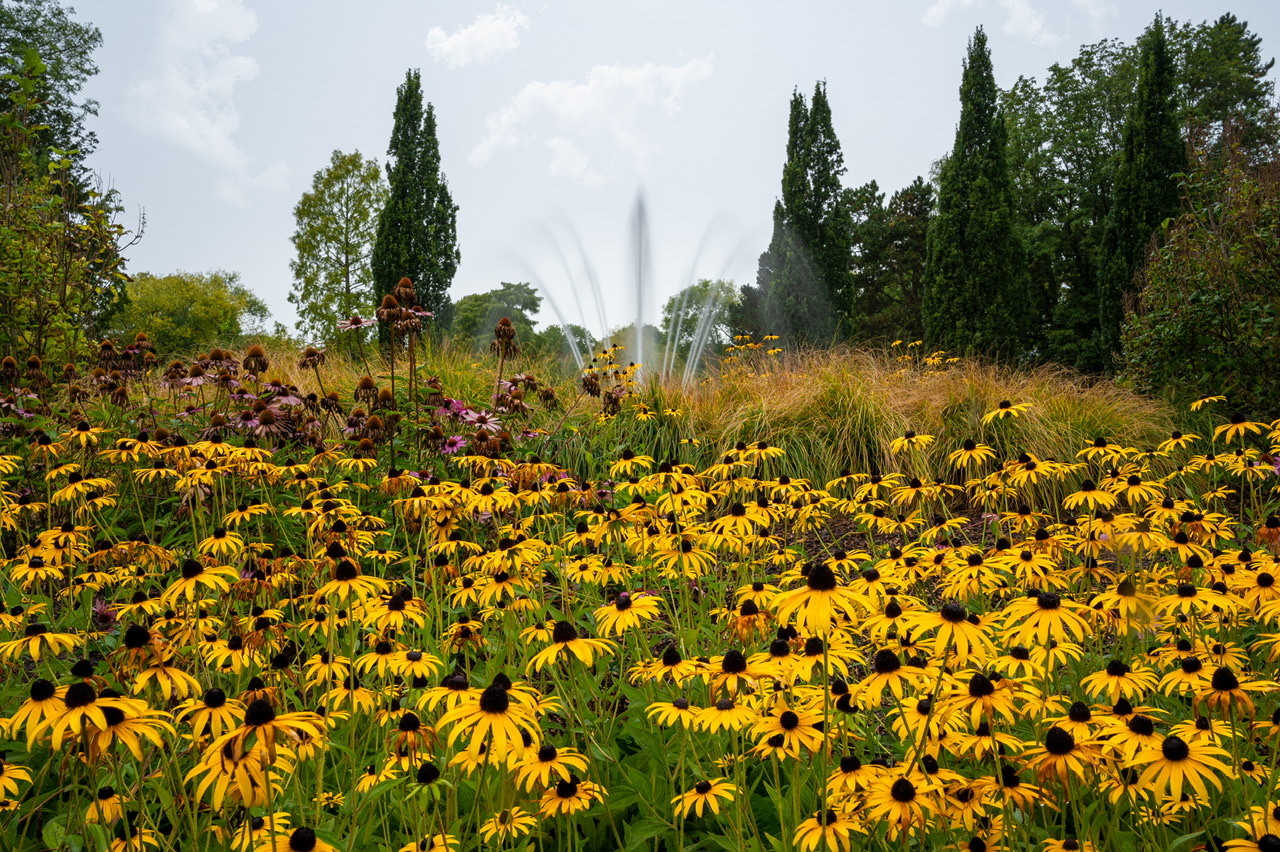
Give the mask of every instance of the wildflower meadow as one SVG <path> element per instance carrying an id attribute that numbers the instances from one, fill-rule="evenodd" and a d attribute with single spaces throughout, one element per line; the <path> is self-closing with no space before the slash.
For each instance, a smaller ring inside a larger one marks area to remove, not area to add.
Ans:
<path id="1" fill-rule="evenodd" d="M 51 376 L 38 359 L 3 359 L 0 660 L 0 846 L 6 849 L 283 852 L 479 850 L 1109 850 L 1280 849 L 1280 727 L 1277 463 L 1280 423 L 1254 421 L 1218 396 L 1178 412 L 1109 384 L 1073 387 L 1065 374 L 1010 371 L 901 345 L 879 353 L 786 353 L 769 341 L 737 340 L 710 373 L 689 385 L 648 372 L 608 347 L 578 374 L 522 357 L 500 323 L 491 360 L 421 341 L 389 361 L 327 359 L 324 352 L 212 351 L 165 367 L 143 336 Z"/>

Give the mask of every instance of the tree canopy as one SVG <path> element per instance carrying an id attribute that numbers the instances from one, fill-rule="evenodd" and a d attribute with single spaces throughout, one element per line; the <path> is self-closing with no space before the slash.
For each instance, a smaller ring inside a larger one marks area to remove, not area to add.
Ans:
<path id="1" fill-rule="evenodd" d="M 146 333 L 160 355 L 191 355 L 196 349 L 217 344 L 235 346 L 246 336 L 262 332 L 270 313 L 265 303 L 242 284 L 238 273 L 216 270 L 208 273 L 177 272 L 161 276 L 138 272 L 127 285 L 128 304 L 113 320 L 111 331 L 114 336 L 131 339 L 138 331 Z"/>
<path id="2" fill-rule="evenodd" d="M 332 344 L 337 342 L 354 347 L 357 341 L 351 336 L 365 333 L 361 329 L 339 335 L 336 324 L 355 315 L 372 317 L 377 306 L 374 294 L 371 257 L 377 221 L 388 191 L 377 161 L 364 158 L 358 151 L 348 154 L 335 150 L 327 167 L 315 173 L 310 190 L 304 194 L 293 210 L 296 224 L 292 239 L 296 255 L 290 266 L 296 283 L 288 298 L 298 309 L 297 327 L 309 340 Z"/>

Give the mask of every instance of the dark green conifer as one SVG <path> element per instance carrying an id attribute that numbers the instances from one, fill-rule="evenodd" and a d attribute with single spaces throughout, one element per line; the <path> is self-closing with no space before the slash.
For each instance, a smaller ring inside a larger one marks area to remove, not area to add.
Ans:
<path id="1" fill-rule="evenodd" d="M 389 196 L 379 218 L 371 260 L 376 298 L 380 301 L 404 276 L 412 279 L 420 305 L 435 314 L 434 327 L 440 330 L 449 327 L 453 306 L 447 294 L 460 259 L 456 231 L 457 206 L 452 200 L 445 177 L 440 169 L 440 157 L 434 108 L 428 103 L 424 112 L 419 71 L 409 70 L 404 83 L 398 88 L 393 128 L 388 150 Z"/>
<path id="2" fill-rule="evenodd" d="M 936 216 L 930 224 L 923 298 L 923 327 L 928 345 L 957 353 L 983 353 L 1011 359 L 1033 354 L 1042 317 L 1043 298 L 1032 292 L 1023 244 L 1015 223 L 1012 184 L 1006 157 L 1007 133 L 1001 111 L 985 32 L 980 27 L 970 42 L 960 90 L 961 114 L 952 152 L 941 170 Z"/>
<path id="3" fill-rule="evenodd" d="M 1179 214 L 1179 177 L 1187 168 L 1186 150 L 1179 125 L 1175 91 L 1174 65 L 1169 51 L 1163 19 L 1158 16 L 1142 38 L 1138 81 L 1134 100 L 1126 121 L 1110 211 L 1104 231 L 1098 279 L 1099 330 L 1098 347 L 1109 365 L 1119 351 L 1121 325 L 1125 310 L 1125 301 L 1135 290 L 1134 277 L 1144 258 L 1153 234 L 1164 221 Z"/>

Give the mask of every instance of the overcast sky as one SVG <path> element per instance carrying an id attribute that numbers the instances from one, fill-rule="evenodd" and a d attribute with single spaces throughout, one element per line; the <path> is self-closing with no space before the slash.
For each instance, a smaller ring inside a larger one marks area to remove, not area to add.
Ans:
<path id="1" fill-rule="evenodd" d="M 889 193 L 907 184 L 950 148 L 958 115 L 958 88 L 967 41 L 978 24 L 988 32 L 997 81 L 1002 87 L 1074 57 L 1080 45 L 1113 36 L 1132 42 L 1160 9 L 1173 18 L 1199 21 L 1232 11 L 1262 37 L 1266 57 L 1280 53 L 1280 3 L 1129 0 L 921 0 L 776 3 L 698 0 L 623 2 L 394 2 L 390 0 L 77 0 L 77 17 L 100 26 L 105 40 L 86 94 L 100 101 L 99 146 L 90 163 L 120 192 L 132 217 L 145 208 L 146 235 L 129 253 L 130 272 L 233 270 L 290 326 L 292 208 L 336 148 L 385 160 L 396 90 L 408 68 L 421 68 L 425 98 L 436 106 L 443 169 L 457 205 L 461 257 L 452 298 L 494 288 L 502 281 L 532 281 L 545 289 L 568 320 L 602 331 L 585 268 L 592 267 L 603 291 L 607 326 L 618 327 L 635 318 L 632 212 L 643 192 L 653 251 L 646 320 L 657 322 L 662 302 L 692 279 L 710 276 L 750 282 L 769 238 L 772 207 L 780 189 L 790 94 L 825 80 L 851 187 L 874 179 Z"/>

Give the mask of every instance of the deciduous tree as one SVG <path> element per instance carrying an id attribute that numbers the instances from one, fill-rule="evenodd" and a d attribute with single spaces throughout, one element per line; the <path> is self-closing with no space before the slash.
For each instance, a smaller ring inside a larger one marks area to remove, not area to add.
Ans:
<path id="1" fill-rule="evenodd" d="M 291 238 L 296 254 L 290 265 L 296 284 L 287 299 L 298 308 L 297 328 L 310 340 L 331 345 L 339 341 L 354 348 L 358 342 L 351 335 L 365 333 L 361 330 L 338 335 L 337 323 L 354 315 L 372 317 L 377 306 L 370 263 L 378 217 L 388 193 L 378 162 L 363 157 L 358 151 L 348 154 L 335 150 L 327 167 L 315 173 L 311 189 L 304 194 L 294 209 L 296 228 Z"/>

